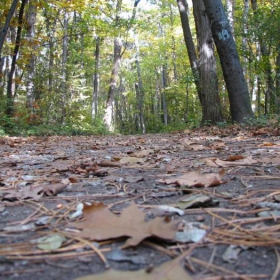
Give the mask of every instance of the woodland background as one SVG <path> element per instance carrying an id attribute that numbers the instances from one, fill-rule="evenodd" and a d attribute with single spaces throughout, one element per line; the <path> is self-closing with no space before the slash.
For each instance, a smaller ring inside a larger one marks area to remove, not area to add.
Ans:
<path id="1" fill-rule="evenodd" d="M 195 8 L 196 4 L 204 1 L 144 0 L 139 1 L 121 0 L 108 1 L 100 0 L 50 1 L 40 0 L 1 0 L 0 8 L 0 134 L 40 135 L 45 134 L 93 134 L 111 131 L 126 134 L 163 132 L 214 123 L 222 127 L 232 120 L 228 94 L 218 56 L 212 41 L 207 41 L 213 45 L 213 53 L 219 100 L 219 116 L 212 119 L 203 118 L 203 103 L 199 96 L 195 84 L 196 78 L 187 52 L 178 5 L 183 2 L 191 33 L 191 40 L 196 48 L 197 62 L 202 65 L 204 59 L 199 41 L 202 28 L 198 26 Z M 280 108 L 280 9 L 279 0 L 222 0 L 237 48 L 246 82 L 255 119 L 247 118 L 249 123 L 265 125 L 270 117 L 277 121 Z"/>

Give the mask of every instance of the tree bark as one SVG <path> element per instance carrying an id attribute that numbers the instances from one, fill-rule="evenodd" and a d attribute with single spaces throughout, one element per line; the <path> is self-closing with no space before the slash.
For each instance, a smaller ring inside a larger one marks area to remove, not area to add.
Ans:
<path id="1" fill-rule="evenodd" d="M 245 121 L 248 118 L 253 117 L 253 112 L 251 106 L 249 93 L 238 54 L 235 42 L 232 35 L 229 23 L 224 10 L 221 0 L 203 0 L 209 20 L 210 20 L 212 32 L 219 56 L 227 89 L 229 97 L 231 115 L 233 121 L 241 123 Z"/>
<path id="2" fill-rule="evenodd" d="M 198 65 L 198 59 L 196 54 L 195 45 L 194 45 L 192 36 L 189 24 L 188 14 L 188 6 L 186 0 L 177 0 L 177 4 L 179 9 L 180 17 L 183 31 L 184 39 L 186 46 L 188 54 L 195 83 L 199 99 L 201 104 L 202 104 L 201 96 L 199 79 L 200 75 Z"/>
<path id="3" fill-rule="evenodd" d="M 114 40 L 114 63 L 111 75 L 107 101 L 106 104 L 105 114 L 104 118 L 104 122 L 107 128 L 110 132 L 114 132 L 113 119 L 114 98 L 114 95 L 117 84 L 117 80 L 119 72 L 121 61 L 121 56 L 122 42 L 121 38 L 116 37 Z"/>
<path id="4" fill-rule="evenodd" d="M 62 52 L 62 57 L 61 74 L 62 78 L 61 85 L 61 124 L 64 124 L 66 119 L 66 115 L 67 95 L 67 73 L 66 66 L 67 68 L 68 48 L 68 43 L 69 41 L 68 32 L 69 16 L 67 11 L 65 9 L 63 28 L 64 34 L 63 32 Z"/>
<path id="5" fill-rule="evenodd" d="M 139 44 L 138 39 L 136 33 L 135 35 L 135 39 L 136 53 L 136 57 L 135 61 L 137 72 L 138 82 L 136 83 L 135 84 L 136 93 L 138 97 L 138 106 L 139 116 L 140 126 L 142 133 L 143 134 L 147 133 L 146 132 L 144 117 L 144 110 L 143 106 L 144 102 L 144 91 L 141 73 L 140 62 L 140 58 Z"/>
<path id="6" fill-rule="evenodd" d="M 17 6 L 19 0 L 13 0 L 5 22 L 4 26 L 1 31 L 0 34 L 0 60 L 1 62 L 2 50 L 5 40 L 9 27 L 9 25 L 10 23 Z"/>
<path id="7" fill-rule="evenodd" d="M 21 40 L 21 35 L 23 22 L 23 18 L 25 6 L 27 2 L 27 0 L 22 0 L 19 12 L 18 21 L 18 25 L 14 50 L 10 72 L 8 77 L 7 92 L 7 104 L 6 113 L 8 117 L 12 117 L 14 109 L 14 93 L 12 89 L 14 73 L 15 73 L 16 67 L 17 56 L 19 51 Z"/>
<path id="8" fill-rule="evenodd" d="M 29 63 L 27 65 L 26 86 L 27 104 L 26 104 L 30 115 L 34 113 L 34 104 L 35 100 L 34 87 L 34 77 L 35 63 L 36 57 L 34 53 L 35 49 L 36 48 L 34 43 L 35 31 L 35 26 L 37 11 L 37 5 L 35 5 L 34 0 L 30 0 L 29 3 L 27 18 L 27 34 L 26 38 L 29 43 L 30 55 Z"/>
<path id="9" fill-rule="evenodd" d="M 93 79 L 93 88 L 92 107 L 92 119 L 96 118 L 98 111 L 98 101 L 99 83 L 99 68 L 100 50 L 100 37 L 98 36 L 96 36 L 96 41 L 95 52 L 94 57 L 95 55 L 95 63 Z"/>
<path id="10" fill-rule="evenodd" d="M 205 8 L 202 0 L 193 0 L 193 8 L 196 28 L 197 40 L 198 44 L 199 62 L 198 64 L 199 66 L 200 79 L 199 80 L 201 97 L 203 115 L 202 120 L 202 124 L 222 122 L 222 116 L 220 98 L 219 99 L 218 82 L 216 64 L 216 59 L 214 55 L 214 41 L 213 41 L 211 29 L 207 15 L 205 13 Z"/>
<path id="11" fill-rule="evenodd" d="M 280 42 L 279 40 L 278 47 L 278 52 L 276 60 L 276 101 L 275 110 L 276 114 L 279 114 L 280 112 Z"/>
<path id="12" fill-rule="evenodd" d="M 113 118 L 114 112 L 114 100 L 115 96 L 114 96 L 117 83 L 117 78 L 118 78 L 121 61 L 121 58 L 123 54 L 122 49 L 123 44 L 121 39 L 119 35 L 114 38 L 114 58 L 113 67 L 110 80 L 110 84 L 108 93 L 107 98 L 104 117 L 103 119 L 106 127 L 110 132 L 114 132 L 114 122 Z M 120 24 L 120 15 L 122 7 L 122 0 L 117 0 L 116 6 L 115 21 L 115 25 L 117 28 Z M 141 0 L 135 0 L 132 15 L 129 22 L 127 27 L 127 31 L 131 28 L 134 19 L 136 15 L 136 10 L 137 6 Z"/>
<path id="13" fill-rule="evenodd" d="M 226 0 L 226 9 L 227 15 L 229 22 L 230 27 L 233 37 L 234 35 L 234 12 L 235 0 Z"/>

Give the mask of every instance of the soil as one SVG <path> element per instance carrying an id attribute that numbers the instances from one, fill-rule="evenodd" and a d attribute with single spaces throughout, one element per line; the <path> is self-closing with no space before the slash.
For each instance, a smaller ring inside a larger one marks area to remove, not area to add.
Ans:
<path id="1" fill-rule="evenodd" d="M 277 134 L 263 130 L 261 132 L 244 130 L 238 127 L 223 130 L 215 128 L 166 134 L 129 136 L 35 137 L 4 137 L 0 139 L 0 199 L 0 279 L 44 280 L 51 279 L 69 280 L 88 275 L 106 272 L 111 269 L 122 271 L 152 270 L 164 263 L 178 258 L 179 264 L 192 279 L 280 279 L 280 226 L 279 222 L 280 196 L 279 180 L 280 152 L 280 140 Z M 201 240 L 182 242 L 152 238 L 148 238 L 135 247 L 120 250 L 127 237 L 93 242 L 94 246 L 105 256 L 106 262 L 83 240 L 69 238 L 66 233 L 69 228 L 70 214 L 76 212 L 76 207 L 80 202 L 89 203 L 103 202 L 115 215 L 119 215 L 133 200 L 145 215 L 148 222 L 158 217 L 175 223 L 178 231 L 191 223 L 206 232 Z M 193 171 L 199 172 L 202 179 L 205 174 L 216 174 L 219 180 L 215 183 L 200 183 L 187 186 L 175 180 L 171 184 L 168 180 Z M 39 238 L 54 233 L 66 234 L 66 241 L 58 248 L 47 250 L 40 249 L 33 241 Z M 183 215 L 159 210 L 158 206 L 166 205 L 178 208 L 178 202 L 184 198 L 189 198 L 191 202 L 184 210 Z M 207 201 L 194 201 L 196 196 L 204 194 L 208 197 Z M 45 216 L 49 217 L 48 222 L 39 224 L 39 219 Z M 51 187 L 63 185 L 57 190 Z M 186 279 L 178 275 L 177 279 Z"/>

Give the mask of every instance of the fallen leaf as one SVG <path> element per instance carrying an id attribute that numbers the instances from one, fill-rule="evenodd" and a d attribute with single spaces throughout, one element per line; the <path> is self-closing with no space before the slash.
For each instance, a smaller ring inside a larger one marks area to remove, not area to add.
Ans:
<path id="1" fill-rule="evenodd" d="M 15 191 L 14 190 L 10 190 L 5 193 L 8 193 L 4 196 L 4 200 L 22 200 L 31 199 L 37 201 L 42 198 L 43 194 L 43 193 L 39 192 L 43 189 L 42 188 L 38 189 L 32 189 L 25 187 Z"/>
<path id="2" fill-rule="evenodd" d="M 135 246 L 139 244 L 143 240 L 149 237 L 157 237 L 161 239 L 172 240 L 175 236 L 176 231 L 174 222 L 166 223 L 162 218 L 156 218 L 147 222 L 145 220 L 145 214 L 138 209 L 134 202 L 131 205 L 123 210 L 120 216 L 116 216 L 102 203 L 84 207 L 84 214 L 85 220 L 80 222 L 72 223 L 72 226 L 81 230 L 80 232 L 74 234 L 83 238 L 87 238 L 98 241 L 122 237 L 130 237 L 125 243 L 124 247 Z"/>
<path id="3" fill-rule="evenodd" d="M 43 185 L 40 187 L 38 187 L 42 189 L 37 193 L 39 194 L 43 194 L 47 196 L 54 196 L 63 190 L 67 185 L 59 183 L 57 184 L 51 184 Z"/>
<path id="4" fill-rule="evenodd" d="M 150 149 L 151 150 L 143 150 L 136 152 L 135 152 L 130 155 L 134 157 L 138 157 L 140 158 L 145 157 L 154 152 L 154 151 Z"/>
<path id="5" fill-rule="evenodd" d="M 176 233 L 176 238 L 175 238 L 177 242 L 185 243 L 190 242 L 194 242 L 196 243 L 200 241 L 206 234 L 207 233 L 205 229 L 199 228 L 199 223 L 188 223 L 190 224 L 186 224 L 184 230 Z"/>
<path id="6" fill-rule="evenodd" d="M 38 248 L 46 251 L 50 251 L 55 250 L 61 247 L 64 241 L 65 243 L 66 239 L 65 237 L 58 234 L 52 234 L 54 235 L 50 235 L 39 238 L 35 240 L 31 240 L 30 243 L 35 244 Z"/>
<path id="7" fill-rule="evenodd" d="M 182 199 L 178 201 L 177 206 L 181 209 L 186 209 L 192 207 L 197 207 L 204 206 L 212 201 L 212 198 L 203 194 L 195 194 L 197 195 L 192 195 L 188 197 Z"/>
<path id="8" fill-rule="evenodd" d="M 249 157 L 237 160 L 231 161 L 233 160 L 228 161 L 224 161 L 217 158 L 205 159 L 206 164 L 210 166 L 217 167 L 225 167 L 242 166 L 246 166 L 254 164 L 258 162 L 259 161 L 254 160 L 251 156 Z"/>
<path id="9" fill-rule="evenodd" d="M 140 182 L 138 181 L 143 181 L 144 179 L 144 177 L 142 176 L 128 176 L 124 178 L 124 182 L 133 183 Z"/>
<path id="10" fill-rule="evenodd" d="M 176 258 L 175 260 L 165 263 L 158 267 L 154 268 L 150 271 L 143 269 L 136 271 L 119 271 L 112 269 L 104 273 L 100 274 L 90 275 L 78 278 L 75 280 L 120 280 L 118 279 L 126 280 L 130 280 L 134 279 L 141 280 L 153 280 L 157 279 L 164 280 L 182 280 L 180 279 L 188 280 L 192 279 L 187 273 L 181 266 Z"/>
<path id="11" fill-rule="evenodd" d="M 180 186 L 188 186 L 203 187 L 207 187 L 219 185 L 224 183 L 226 182 L 222 180 L 222 176 L 224 175 L 224 170 L 217 174 L 215 173 L 204 174 L 200 174 L 199 171 L 195 171 L 184 174 L 181 176 L 169 179 L 158 180 L 158 182 L 162 182 L 168 184 L 176 184 Z"/>
<path id="12" fill-rule="evenodd" d="M 120 162 L 120 163 L 125 164 L 133 164 L 140 163 L 144 163 L 145 159 L 144 158 L 130 157 L 125 157 L 121 159 Z"/>
<path id="13" fill-rule="evenodd" d="M 238 260 L 240 252 L 242 251 L 242 248 L 238 246 L 234 245 L 230 245 L 223 254 L 222 257 L 222 259 L 226 262 L 230 263 L 234 263 Z"/>
<path id="14" fill-rule="evenodd" d="M 226 160 L 227 161 L 235 161 L 240 160 L 245 158 L 241 155 L 231 155 L 233 156 L 229 156 Z"/>

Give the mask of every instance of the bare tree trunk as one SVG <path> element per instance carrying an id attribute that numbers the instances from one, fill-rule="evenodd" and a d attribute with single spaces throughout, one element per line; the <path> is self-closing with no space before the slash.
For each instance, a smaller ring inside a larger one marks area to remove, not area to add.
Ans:
<path id="1" fill-rule="evenodd" d="M 161 73 L 162 82 L 161 97 L 161 104 L 163 120 L 163 122 L 166 126 L 168 123 L 168 110 L 167 105 L 166 94 L 165 89 L 166 89 L 168 85 L 167 84 L 167 68 L 166 57 L 163 59 L 165 60 L 162 66 Z"/>
<path id="2" fill-rule="evenodd" d="M 203 0 L 206 10 L 206 12 L 211 23 L 211 27 L 213 36 L 218 52 L 229 97 L 232 120 L 240 123 L 244 121 L 245 119 L 253 116 L 248 89 L 244 76 L 242 68 L 237 50 L 236 45 L 231 32 L 229 23 L 224 10 L 221 0 L 211 0 L 213 1 Z"/>
<path id="3" fill-rule="evenodd" d="M 265 102 L 265 114 L 273 113 L 271 111 L 271 109 L 275 102 L 275 97 L 274 95 L 276 91 L 274 84 L 274 81 L 272 75 L 273 70 L 272 69 L 271 60 L 270 62 L 271 48 L 270 43 L 265 40 L 262 35 L 261 33 L 258 37 L 259 44 L 261 57 L 262 57 L 263 65 L 265 65 L 265 69 L 264 69 L 266 80 Z M 256 14 L 258 10 L 257 0 L 251 0 L 253 12 Z"/>
<path id="4" fill-rule="evenodd" d="M 170 21 L 172 33 L 172 38 L 171 36 L 172 43 L 171 48 L 172 46 L 172 53 L 173 71 L 174 81 L 176 82 L 178 79 L 177 67 L 176 58 L 177 60 L 176 53 L 176 43 L 175 38 L 173 34 L 174 28 L 174 16 L 171 2 L 169 6 L 170 12 Z"/>
<path id="5" fill-rule="evenodd" d="M 198 95 L 201 104 L 202 106 L 202 104 L 199 79 L 200 76 L 198 64 L 198 60 L 190 28 L 188 16 L 188 6 L 186 0 L 177 0 L 181 21 L 183 32 L 185 42 L 187 49 L 188 55 L 190 62 L 193 75 Z"/>
<path id="6" fill-rule="evenodd" d="M 5 22 L 4 26 L 1 30 L 0 35 L 0 60 L 1 62 L 2 50 L 3 46 L 5 41 L 11 20 L 16 9 L 17 5 L 19 1 L 20 0 L 13 0 Z"/>
<path id="7" fill-rule="evenodd" d="M 69 41 L 68 32 L 69 16 L 67 11 L 65 9 L 64 20 L 63 29 L 64 33 L 63 35 L 62 58 L 61 73 L 62 78 L 61 87 L 61 124 L 64 124 L 66 119 L 66 115 L 67 95 L 67 73 L 66 66 L 67 68 L 68 48 L 68 43 Z"/>
<path id="8" fill-rule="evenodd" d="M 27 103 L 28 104 L 26 104 L 30 114 L 34 113 L 34 104 L 35 100 L 34 89 L 34 75 L 35 61 L 36 57 L 34 53 L 34 51 L 36 47 L 34 42 L 35 32 L 35 26 L 37 11 L 37 6 L 34 0 L 30 0 L 29 3 L 27 18 L 27 35 L 26 37 L 29 43 L 30 53 L 30 57 L 29 62 L 27 65 L 26 87 Z"/>
<path id="9" fill-rule="evenodd" d="M 193 6 L 196 28 L 198 46 L 199 58 L 199 68 L 200 78 L 199 80 L 203 113 L 202 122 L 203 124 L 212 123 L 216 123 L 222 121 L 221 103 L 220 102 L 218 87 L 218 82 L 216 64 L 216 60 L 214 54 L 214 41 L 213 41 L 211 29 L 207 15 L 205 13 L 205 8 L 202 0 L 193 0 Z"/>
<path id="10" fill-rule="evenodd" d="M 115 90 L 117 85 L 117 80 L 119 72 L 121 61 L 121 56 L 122 42 L 121 38 L 115 38 L 114 41 L 114 63 L 111 75 L 110 83 L 106 105 L 104 120 L 104 122 L 108 130 L 112 132 L 114 131 L 113 120 L 114 97 Z"/>
<path id="11" fill-rule="evenodd" d="M 136 92 L 138 96 L 138 105 L 139 115 L 140 127 L 143 135 L 144 133 L 145 135 L 146 131 L 144 117 L 144 110 L 143 106 L 144 102 L 144 91 L 141 73 L 141 71 L 139 59 L 140 55 L 139 48 L 139 44 L 137 36 L 137 34 L 135 34 L 135 38 L 136 54 L 136 60 L 135 60 L 137 72 L 138 81 L 135 85 Z"/>
<path id="12" fill-rule="evenodd" d="M 10 72 L 8 77 L 7 94 L 7 105 L 6 112 L 7 116 L 12 117 L 14 109 L 14 93 L 12 87 L 13 83 L 13 79 L 16 68 L 17 55 L 18 55 L 19 50 L 20 46 L 21 36 L 23 21 L 24 10 L 27 0 L 22 0 L 19 12 L 17 33 L 15 44 L 12 61 Z"/>
<path id="13" fill-rule="evenodd" d="M 226 7 L 227 15 L 229 22 L 230 27 L 233 37 L 234 35 L 234 12 L 235 0 L 226 0 Z"/>
<path id="14" fill-rule="evenodd" d="M 99 83 L 99 68 L 100 50 L 100 37 L 98 36 L 96 36 L 96 41 L 95 52 L 94 57 L 95 55 L 95 65 L 93 77 L 93 88 L 92 107 L 92 119 L 96 118 L 98 111 L 98 101 Z"/>
<path id="15" fill-rule="evenodd" d="M 278 52 L 276 60 L 276 92 L 276 100 L 275 113 L 278 114 L 280 113 L 280 43 L 279 41 L 278 48 Z"/>
<path id="16" fill-rule="evenodd" d="M 244 32 L 242 38 L 242 48 L 243 52 L 247 53 L 248 47 L 247 37 L 248 35 L 248 23 L 249 5 L 249 0 L 244 0 L 243 19 L 243 24 L 242 22 Z M 255 83 L 251 81 L 249 72 L 247 68 L 248 64 L 248 60 L 246 56 L 244 56 L 242 60 L 242 66 L 245 77 L 247 77 L 247 83 L 249 86 L 250 97 L 252 101 L 252 95 L 253 89 L 251 88 L 251 84 Z"/>
<path id="17" fill-rule="evenodd" d="M 105 125 L 110 132 L 114 132 L 114 122 L 113 118 L 114 112 L 114 100 L 115 96 L 114 95 L 117 83 L 117 78 L 118 78 L 121 61 L 122 54 L 122 45 L 123 47 L 122 39 L 118 36 L 114 38 L 114 59 L 112 72 L 111 76 L 109 89 L 107 99 L 105 110 L 105 114 L 103 119 Z M 122 0 L 117 0 L 116 7 L 115 22 L 115 26 L 119 26 L 120 22 L 120 15 L 122 7 Z M 131 19 L 130 20 L 127 28 L 127 32 L 131 27 L 134 19 L 136 15 L 136 10 L 137 6 L 140 1 L 141 0 L 135 0 Z"/>

